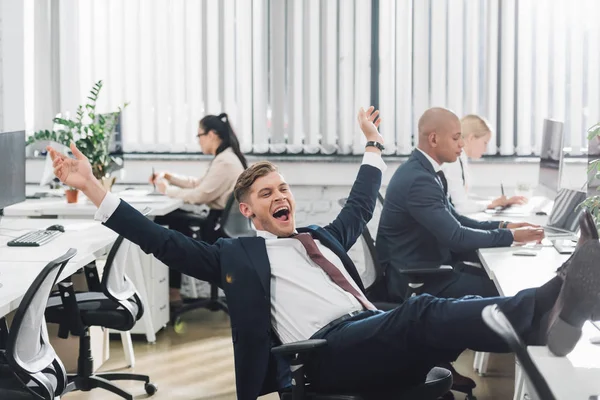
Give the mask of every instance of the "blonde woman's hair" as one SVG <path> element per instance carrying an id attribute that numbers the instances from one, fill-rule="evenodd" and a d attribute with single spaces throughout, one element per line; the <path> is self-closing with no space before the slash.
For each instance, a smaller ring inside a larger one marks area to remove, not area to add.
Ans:
<path id="1" fill-rule="evenodd" d="M 476 138 L 479 138 L 492 133 L 491 126 L 487 120 L 477 115 L 471 114 L 465 116 L 461 119 L 461 123 L 462 135 L 464 139 L 472 135 Z"/>

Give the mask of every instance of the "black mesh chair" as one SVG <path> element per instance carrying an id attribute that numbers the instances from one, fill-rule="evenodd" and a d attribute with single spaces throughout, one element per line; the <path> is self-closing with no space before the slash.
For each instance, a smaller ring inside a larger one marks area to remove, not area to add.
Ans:
<path id="1" fill-rule="evenodd" d="M 77 373 L 68 376 L 70 384 L 69 390 L 89 391 L 96 388 L 102 388 L 128 400 L 133 400 L 133 396 L 111 382 L 115 380 L 129 380 L 142 381 L 147 395 L 153 395 L 158 388 L 151 383 L 147 375 L 127 373 L 93 373 L 93 361 L 91 350 L 89 327 L 98 326 L 119 331 L 129 331 L 143 315 L 144 309 L 135 287 L 125 273 L 127 259 L 131 242 L 119 236 L 109 252 L 101 283 L 95 270 L 86 270 L 90 292 L 75 293 L 72 282 L 62 282 L 58 284 L 59 295 L 52 296 L 48 302 L 45 314 L 48 322 L 59 324 L 58 337 L 67 338 L 70 333 L 79 337 L 79 353 Z"/>
<path id="2" fill-rule="evenodd" d="M 69 261 L 76 253 L 76 249 L 70 249 L 66 254 L 48 263 L 31 285 L 20 303 L 15 315 L 9 331 L 5 319 L 0 319 L 0 398 L 13 400 L 22 399 L 36 399 L 53 400 L 69 390 L 67 376 L 63 365 L 50 344 L 44 316 L 44 311 L 53 287 L 62 271 Z"/>
<path id="3" fill-rule="evenodd" d="M 452 377 L 451 372 L 443 368 L 435 367 L 428 374 L 425 382 L 411 388 L 392 390 L 384 392 L 362 393 L 341 392 L 337 393 L 317 393 L 311 387 L 305 376 L 304 365 L 314 351 L 327 345 L 327 341 L 323 339 L 312 339 L 304 341 L 273 347 L 272 353 L 291 357 L 290 367 L 292 376 L 292 387 L 287 391 L 282 392 L 280 396 L 281 400 L 368 400 L 385 399 L 408 400 L 436 400 L 448 393 L 452 385 Z"/>
<path id="4" fill-rule="evenodd" d="M 533 390 L 537 393 L 537 398 L 545 400 L 556 400 L 546 381 L 534 363 L 529 354 L 525 345 L 504 313 L 499 309 L 497 305 L 489 305 L 482 310 L 482 317 L 487 326 L 495 332 L 508 344 L 510 348 L 516 355 L 520 364 L 529 380 Z"/>
<path id="5" fill-rule="evenodd" d="M 375 240 L 367 225 L 361 236 L 361 243 L 363 248 L 365 269 L 361 273 L 361 278 L 366 289 L 367 298 L 379 309 L 384 311 L 388 311 L 397 307 L 401 303 L 391 301 L 387 293 L 386 280 L 385 272 L 378 259 L 376 251 Z M 404 299 L 420 294 L 428 274 L 438 276 L 445 273 L 451 272 L 453 268 L 447 268 L 438 267 L 429 269 L 406 269 L 401 271 L 409 279 L 409 283 L 406 295 Z M 476 383 L 470 378 L 460 375 L 455 369 L 451 363 L 442 363 L 439 367 L 449 370 L 454 376 L 460 378 L 457 382 L 453 383 L 452 390 L 466 394 L 466 400 L 477 400 L 473 393 Z M 382 208 L 384 201 L 383 196 L 378 192 L 378 206 Z M 346 199 L 338 201 L 342 207 Z"/>
<path id="6" fill-rule="evenodd" d="M 256 234 L 249 219 L 243 216 L 239 210 L 239 203 L 232 194 L 229 198 L 225 208 L 220 219 L 215 227 L 218 232 L 220 237 L 229 238 L 255 236 Z M 201 298 L 190 301 L 175 310 L 171 315 L 171 319 L 177 331 L 181 321 L 180 316 L 189 311 L 200 308 L 205 308 L 214 311 L 223 311 L 228 313 L 228 307 L 225 298 L 220 296 L 218 286 L 215 282 L 210 282 L 210 296 L 207 298 Z M 198 230 L 197 226 L 202 221 L 198 220 L 190 219 L 190 228 L 193 232 Z M 202 233 L 200 230 L 200 237 Z"/>

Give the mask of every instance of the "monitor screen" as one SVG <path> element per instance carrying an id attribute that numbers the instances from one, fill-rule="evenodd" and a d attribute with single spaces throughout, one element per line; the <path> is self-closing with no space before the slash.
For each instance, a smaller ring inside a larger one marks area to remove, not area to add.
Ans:
<path id="1" fill-rule="evenodd" d="M 124 167 L 123 149 L 122 130 L 122 114 L 112 113 L 98 115 L 107 120 L 107 124 L 114 124 L 112 131 L 107 133 L 109 135 L 109 140 L 108 149 L 110 157 L 110 162 L 107 168 L 107 172 L 111 173 L 119 170 Z"/>
<path id="2" fill-rule="evenodd" d="M 24 131 L 0 133 L 0 210 L 8 206 L 21 202 L 25 200 L 25 154 L 26 140 Z"/>
<path id="3" fill-rule="evenodd" d="M 556 197 L 551 213 L 548 218 L 548 226 L 565 230 L 572 232 L 577 232 L 579 224 L 579 216 L 583 210 L 579 206 L 586 198 L 586 194 L 585 192 L 568 189 L 561 189 Z"/>
<path id="4" fill-rule="evenodd" d="M 560 186 L 560 177 L 563 161 L 563 122 L 546 119 L 544 121 L 542 142 L 540 158 L 539 185 L 555 193 L 557 192 Z"/>

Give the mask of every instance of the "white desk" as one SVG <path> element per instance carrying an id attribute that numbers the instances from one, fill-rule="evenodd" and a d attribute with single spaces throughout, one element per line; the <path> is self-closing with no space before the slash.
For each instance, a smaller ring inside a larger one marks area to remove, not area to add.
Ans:
<path id="1" fill-rule="evenodd" d="M 68 264 L 62 276 L 67 276 L 108 252 L 117 237 L 116 233 L 96 221 L 70 219 L 66 220 L 22 218 L 3 218 L 0 222 L 0 262 L 5 263 L 0 270 L 0 282 L 3 286 L 0 290 L 0 317 L 17 308 L 22 297 L 41 269 L 50 261 L 64 254 L 70 248 L 75 248 L 78 252 Z M 166 325 L 169 319 L 168 294 L 168 268 L 150 255 L 145 255 L 137 245 L 132 245 L 128 257 L 127 273 L 136 287 L 146 312 L 130 332 L 145 334 L 149 342 L 156 342 L 156 332 Z M 8 247 L 6 243 L 13 238 L 33 230 L 44 229 L 58 221 L 64 226 L 65 232 L 43 246 L 37 247 Z M 20 267 L 28 271 L 33 271 L 31 275 L 26 274 L 23 278 L 13 273 Z"/>
<path id="2" fill-rule="evenodd" d="M 23 296 L 35 278 L 48 262 L 66 253 L 69 248 L 77 248 L 77 253 L 69 262 L 60 277 L 65 278 L 107 252 L 118 235 L 97 222 L 73 220 L 69 224 L 65 224 L 65 233 L 43 246 L 37 247 L 9 247 L 5 244 L 12 238 L 34 229 L 42 229 L 53 224 L 57 220 L 27 219 L 16 219 L 12 220 L 2 220 L 0 226 L 0 282 L 2 286 L 0 290 L 0 317 L 16 309 Z"/>
<path id="3" fill-rule="evenodd" d="M 155 333 L 168 323 L 170 312 L 169 307 L 168 268 L 151 255 L 146 255 L 136 246 L 132 246 L 130 257 L 133 267 L 128 273 L 143 299 L 146 311 L 143 318 L 134 327 L 131 332 L 145 334 L 149 342 L 155 342 L 156 338 Z M 61 219 L 53 221 L 66 226 L 72 218 L 93 219 L 97 209 L 86 197 L 80 194 L 79 202 L 74 204 L 67 204 L 65 197 L 59 198 L 29 199 L 24 202 L 4 208 L 4 218 L 0 225 L 8 227 L 12 218 L 35 217 L 52 217 Z M 116 187 L 114 192 L 133 207 L 141 211 L 149 207 L 150 211 L 148 215 L 152 217 L 163 216 L 183 206 L 183 201 L 179 199 L 174 199 L 164 196 L 151 196 L 146 194 L 150 191 L 145 187 L 140 189 L 126 190 Z M 46 189 L 29 187 L 27 192 L 47 192 L 58 193 Z M 35 228 L 45 228 L 54 223 L 49 223 L 41 226 Z"/>
<path id="4" fill-rule="evenodd" d="M 546 346 L 529 346 L 528 351 L 537 367 L 545 378 L 556 398 L 560 400 L 565 399 L 588 399 L 590 395 L 600 394 L 600 346 L 589 343 L 589 338 L 600 335 L 600 332 L 589 323 L 584 326 L 584 332 L 582 338 L 578 343 L 572 353 L 565 357 L 557 357 L 551 354 Z M 537 250 L 538 255 L 534 257 L 515 256 L 511 254 L 517 248 L 506 248 L 484 249 L 479 250 L 479 255 L 483 265 L 498 289 L 501 295 L 510 296 L 523 289 L 540 286 L 555 276 L 555 271 L 569 256 L 560 254 L 552 247 L 544 247 Z"/>
<path id="5" fill-rule="evenodd" d="M 29 199 L 21 203 L 4 208 L 4 213 L 5 217 L 48 217 L 71 218 L 93 218 L 97 208 L 84 196 L 80 194 L 78 203 L 68 204 L 65 198 L 57 198 Z M 122 191 L 117 194 L 132 205 L 135 209 L 142 210 L 148 207 L 151 209 L 149 216 L 163 216 L 179 208 L 183 205 L 183 201 L 179 199 L 174 199 L 163 196 L 144 196 L 138 191 Z"/>

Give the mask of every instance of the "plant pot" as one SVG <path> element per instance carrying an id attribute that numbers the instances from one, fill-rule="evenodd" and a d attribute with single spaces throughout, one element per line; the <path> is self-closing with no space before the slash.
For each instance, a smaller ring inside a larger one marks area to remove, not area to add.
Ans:
<path id="1" fill-rule="evenodd" d="M 67 203 L 76 203 L 78 202 L 78 198 L 79 190 L 73 189 L 68 189 L 65 191 Z"/>
<path id="2" fill-rule="evenodd" d="M 102 186 L 108 191 L 112 191 L 112 187 L 114 184 L 116 180 L 116 177 L 103 177 L 99 179 L 99 180 Z"/>

